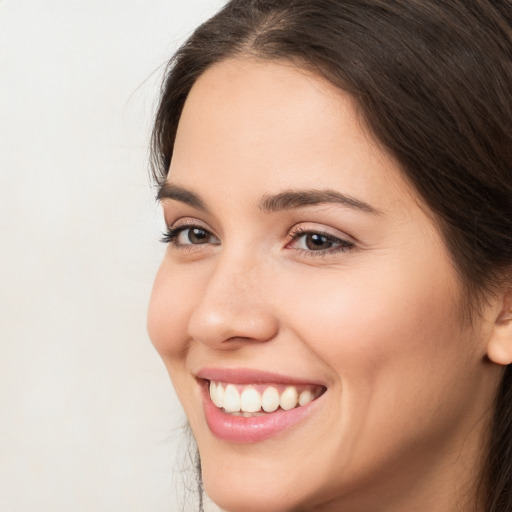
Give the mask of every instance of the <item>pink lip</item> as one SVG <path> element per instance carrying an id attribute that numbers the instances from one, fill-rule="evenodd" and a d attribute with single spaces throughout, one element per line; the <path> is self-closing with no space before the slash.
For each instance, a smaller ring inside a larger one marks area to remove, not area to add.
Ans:
<path id="1" fill-rule="evenodd" d="M 317 407 L 321 397 L 303 406 L 286 411 L 280 409 L 272 413 L 259 416 L 249 417 L 237 416 L 226 413 L 214 405 L 210 398 L 207 381 L 211 380 L 234 383 L 234 384 L 267 383 L 296 385 L 301 384 L 312 384 L 312 382 L 293 379 L 272 373 L 249 370 L 217 369 L 206 369 L 198 372 L 197 377 L 203 380 L 201 387 L 203 404 L 206 421 L 210 430 L 217 438 L 234 443 L 253 443 L 266 440 L 295 425 L 313 412 Z"/>
<path id="2" fill-rule="evenodd" d="M 314 380 L 310 380 L 300 379 L 271 372 L 251 369 L 239 368 L 205 368 L 196 373 L 196 378 L 219 382 L 227 382 L 235 384 L 258 384 L 262 383 L 292 385 L 302 385 L 312 384 L 327 387 L 324 383 Z"/>

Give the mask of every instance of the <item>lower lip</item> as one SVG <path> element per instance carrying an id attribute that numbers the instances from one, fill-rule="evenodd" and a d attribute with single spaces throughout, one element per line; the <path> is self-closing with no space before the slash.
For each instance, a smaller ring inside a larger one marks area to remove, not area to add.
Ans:
<path id="1" fill-rule="evenodd" d="M 205 413 L 206 421 L 211 432 L 218 438 L 227 441 L 238 443 L 254 443 L 266 440 L 275 436 L 281 432 L 297 424 L 313 411 L 319 399 L 317 399 L 305 405 L 286 411 L 280 409 L 272 413 L 264 414 L 260 416 L 247 417 L 231 415 L 225 412 L 214 405 L 209 396 L 208 387 L 204 385 L 203 390 L 203 405 Z"/>

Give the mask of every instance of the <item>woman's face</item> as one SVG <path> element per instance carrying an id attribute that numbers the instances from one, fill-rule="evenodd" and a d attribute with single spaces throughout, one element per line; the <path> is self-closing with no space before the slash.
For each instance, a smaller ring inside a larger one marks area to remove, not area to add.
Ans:
<path id="1" fill-rule="evenodd" d="M 481 319 L 472 326 L 463 320 L 460 289 L 446 247 L 420 199 L 402 177 L 394 160 L 379 147 L 362 125 L 350 97 L 318 77 L 287 64 L 243 59 L 222 62 L 208 69 L 193 86 L 181 117 L 169 176 L 160 193 L 170 241 L 155 282 L 149 313 L 149 333 L 169 372 L 199 446 L 206 490 L 219 505 L 229 511 L 343 510 L 347 512 L 445 510 L 441 505 L 473 478 L 488 407 L 496 385 L 496 370 L 484 360 L 491 324 Z"/>

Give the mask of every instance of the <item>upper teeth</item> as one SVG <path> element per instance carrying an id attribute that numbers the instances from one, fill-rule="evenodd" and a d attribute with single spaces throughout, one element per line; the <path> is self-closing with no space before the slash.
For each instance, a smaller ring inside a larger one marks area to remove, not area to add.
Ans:
<path id="1" fill-rule="evenodd" d="M 241 386 L 210 381 L 209 388 L 210 396 L 213 403 L 219 408 L 223 408 L 225 412 L 234 413 L 240 412 L 251 413 L 256 413 L 262 410 L 268 413 L 276 411 L 280 407 L 285 410 L 291 410 L 298 405 L 302 406 L 314 400 L 321 392 L 321 388 L 317 386 L 304 389 L 299 392 L 295 386 L 288 386 L 284 388 L 281 386 L 258 386 L 259 390 L 253 385 Z M 277 389 L 281 387 L 281 392 Z"/>

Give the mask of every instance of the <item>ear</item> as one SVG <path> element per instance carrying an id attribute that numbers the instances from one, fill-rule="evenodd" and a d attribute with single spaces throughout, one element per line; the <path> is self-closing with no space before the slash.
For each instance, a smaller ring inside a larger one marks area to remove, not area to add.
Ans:
<path id="1" fill-rule="evenodd" d="M 495 363 L 501 365 L 507 365 L 512 363 L 512 289 L 508 289 L 501 297 L 497 316 L 495 318 L 494 325 L 487 346 L 487 354 L 490 360 Z"/>

